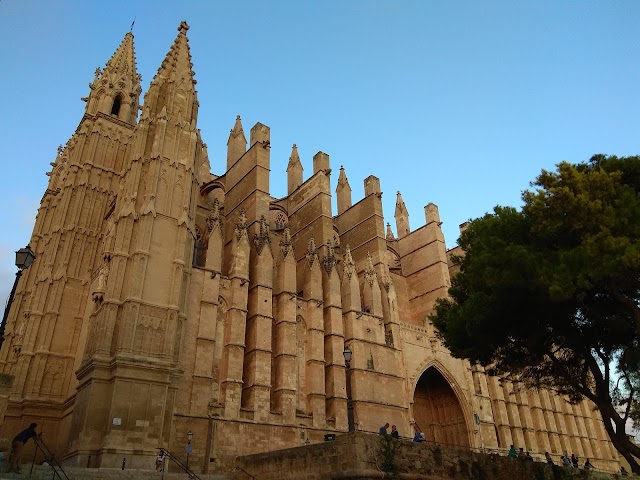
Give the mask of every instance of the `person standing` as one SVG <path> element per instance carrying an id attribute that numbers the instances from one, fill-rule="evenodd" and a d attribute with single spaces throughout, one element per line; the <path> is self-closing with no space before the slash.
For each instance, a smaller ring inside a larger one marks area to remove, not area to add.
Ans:
<path id="1" fill-rule="evenodd" d="M 554 463 L 554 462 L 551 456 L 547 450 L 545 453 L 545 458 L 547 463 L 553 465 Z"/>
<path id="2" fill-rule="evenodd" d="M 22 431 L 13 439 L 10 456 L 10 464 L 8 472 L 15 472 L 19 473 L 20 463 L 23 448 L 29 439 L 41 436 L 35 430 L 38 424 L 34 423 L 31 423 L 30 426 Z"/>
<path id="3" fill-rule="evenodd" d="M 513 443 L 510 447 L 508 454 L 508 457 L 512 458 L 516 458 L 517 457 L 517 453 L 515 449 Z"/>
<path id="4" fill-rule="evenodd" d="M 379 434 L 386 435 L 388 434 L 387 429 L 388 429 L 390 425 L 389 423 L 385 423 L 384 426 L 380 427 L 379 432 Z"/>
<path id="5" fill-rule="evenodd" d="M 396 425 L 392 425 L 391 430 L 391 436 L 394 438 L 399 438 L 399 433 L 397 429 Z"/>

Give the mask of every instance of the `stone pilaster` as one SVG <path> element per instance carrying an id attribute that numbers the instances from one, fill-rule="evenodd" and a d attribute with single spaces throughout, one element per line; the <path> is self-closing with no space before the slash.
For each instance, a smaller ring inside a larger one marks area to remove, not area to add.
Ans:
<path id="1" fill-rule="evenodd" d="M 289 227 L 285 227 L 281 241 L 275 269 L 274 302 L 273 306 L 275 327 L 275 331 L 273 348 L 272 397 L 273 410 L 282 414 L 285 423 L 291 423 L 295 422 L 297 385 L 296 378 L 296 322 L 297 306 L 296 283 L 296 264 Z"/>
<path id="2" fill-rule="evenodd" d="M 243 209 L 239 216 L 239 223 L 235 225 L 232 247 L 232 262 L 229 274 L 231 295 L 225 321 L 224 342 L 221 369 L 221 397 L 220 401 L 224 406 L 224 413 L 226 418 L 239 418 L 242 394 L 246 323 L 247 317 L 250 250 L 246 214 Z"/>
<path id="3" fill-rule="evenodd" d="M 271 374 L 272 344 L 273 307 L 273 256 L 269 231 L 265 217 L 261 216 L 253 238 L 254 247 L 251 251 L 250 274 L 250 280 L 248 296 L 248 307 L 244 375 L 243 396 L 242 403 L 243 407 L 254 411 L 254 419 L 260 421 L 268 421 L 270 412 Z"/>
<path id="4" fill-rule="evenodd" d="M 324 341 L 323 297 L 322 288 L 322 272 L 315 242 L 312 236 L 309 242 L 308 248 L 306 253 L 307 261 L 304 283 L 303 295 L 307 303 L 307 343 L 308 349 L 306 371 L 309 410 L 313 417 L 313 425 L 317 427 L 324 427 L 326 418 L 325 403 L 325 385 L 324 373 L 325 368 Z"/>
<path id="5" fill-rule="evenodd" d="M 326 255 L 323 260 L 323 297 L 325 372 L 325 383 L 327 419 L 335 418 L 335 429 L 342 430 L 347 430 L 345 370 L 343 351 L 344 351 L 344 327 L 342 315 L 342 301 L 340 287 L 340 280 L 336 266 L 337 262 L 333 241 L 329 239 L 326 243 Z"/>

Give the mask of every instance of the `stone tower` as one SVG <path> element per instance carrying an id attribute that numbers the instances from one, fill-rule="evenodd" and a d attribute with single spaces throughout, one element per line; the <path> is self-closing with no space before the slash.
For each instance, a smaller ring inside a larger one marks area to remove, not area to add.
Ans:
<path id="1" fill-rule="evenodd" d="M 112 217 L 122 178 L 128 167 L 130 146 L 139 106 L 140 77 L 137 73 L 132 34 L 128 33 L 105 67 L 96 71 L 86 102 L 85 113 L 75 132 L 64 147 L 60 146 L 49 174 L 49 183 L 41 202 L 30 244 L 37 255 L 35 263 L 23 276 L 6 330 L 7 346 L 0 354 L 0 361 L 3 371 L 12 373 L 15 377 L 6 426 L 16 428 L 20 417 L 36 410 L 41 413 L 41 423 L 53 438 L 68 431 L 69 398 L 73 396 L 78 383 L 74 373 L 80 365 L 78 354 L 86 338 L 83 321 L 97 270 L 102 263 L 105 243 L 113 227 Z"/>

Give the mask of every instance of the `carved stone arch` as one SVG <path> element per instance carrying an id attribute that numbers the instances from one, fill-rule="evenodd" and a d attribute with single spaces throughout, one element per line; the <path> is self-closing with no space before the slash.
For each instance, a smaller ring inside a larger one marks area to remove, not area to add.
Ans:
<path id="1" fill-rule="evenodd" d="M 271 204 L 269 208 L 269 221 L 271 230 L 276 231 L 280 231 L 284 229 L 289 223 L 288 213 L 285 208 L 281 205 L 277 204 Z"/>
<path id="2" fill-rule="evenodd" d="M 334 248 L 339 250 L 341 245 L 340 240 L 340 234 L 337 226 L 334 223 L 333 228 L 333 232 L 332 239 Z"/>
<path id="3" fill-rule="evenodd" d="M 203 196 L 207 196 L 215 190 L 222 190 L 222 197 L 224 197 L 225 191 L 225 185 L 223 181 L 219 178 L 205 183 L 200 187 L 200 194 Z"/>
<path id="4" fill-rule="evenodd" d="M 429 360 L 423 367 L 415 378 L 412 385 L 412 414 L 416 430 L 424 432 L 429 440 L 444 445 L 455 447 L 469 448 L 473 443 L 472 411 L 459 384 L 443 364 L 436 360 Z"/>
<path id="5" fill-rule="evenodd" d="M 394 248 L 387 244 L 387 261 L 390 269 L 392 270 L 396 269 L 401 269 L 401 259 L 399 254 Z"/>

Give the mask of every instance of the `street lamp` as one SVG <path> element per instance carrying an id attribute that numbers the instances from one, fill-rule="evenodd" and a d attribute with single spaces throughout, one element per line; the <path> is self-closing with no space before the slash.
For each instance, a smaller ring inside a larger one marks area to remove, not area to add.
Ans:
<path id="1" fill-rule="evenodd" d="M 16 257 L 15 264 L 18 268 L 13 286 L 4 311 L 2 322 L 0 325 L 0 348 L 4 341 L 4 335 L 6 323 L 13 300 L 18 283 L 23 271 L 29 268 L 35 259 L 35 255 L 28 244 L 26 247 L 22 248 L 16 252 Z"/>
<path id="2" fill-rule="evenodd" d="M 351 389 L 351 366 L 350 364 L 352 356 L 352 351 L 347 347 L 344 348 L 343 355 L 345 360 L 346 372 L 346 383 L 347 403 L 348 425 L 348 432 L 355 432 L 354 412 L 354 408 Z"/>
<path id="3" fill-rule="evenodd" d="M 192 450 L 191 442 L 193 437 L 193 434 L 190 430 L 187 434 L 188 442 L 186 449 L 187 456 L 186 457 L 186 468 L 188 471 L 189 467 L 189 457 Z"/>

